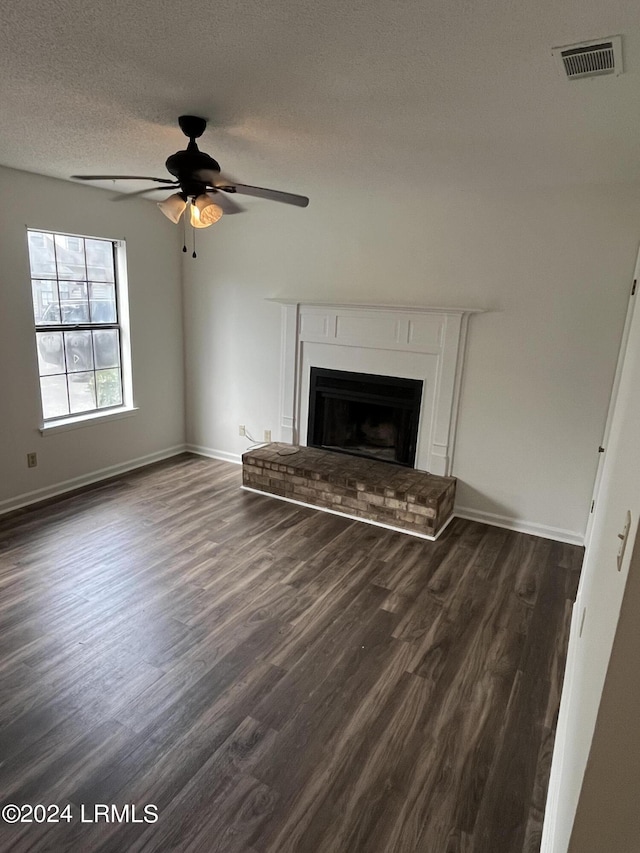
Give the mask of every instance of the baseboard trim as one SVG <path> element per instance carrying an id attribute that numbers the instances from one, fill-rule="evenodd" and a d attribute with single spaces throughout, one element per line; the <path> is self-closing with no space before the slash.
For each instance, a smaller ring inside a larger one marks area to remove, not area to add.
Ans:
<path id="1" fill-rule="evenodd" d="M 351 520 L 361 522 L 396 532 L 431 541 L 435 541 L 442 533 L 451 522 L 455 516 L 451 515 L 438 531 L 436 535 L 430 535 L 391 525 L 339 511 L 275 494 L 243 485 L 241 489 L 264 497 L 271 498 L 290 503 L 305 508 L 311 509 L 345 518 Z"/>
<path id="2" fill-rule="evenodd" d="M 8 513 L 34 504 L 154 463 L 187 452 L 210 458 L 235 464 L 242 464 L 242 455 L 194 444 L 177 445 L 121 463 L 91 472 L 56 484 L 19 495 L 0 502 L 0 515 Z M 584 545 L 584 535 L 576 532 L 464 507 L 456 506 L 453 514 L 439 531 L 438 536 L 454 517 L 462 518 L 579 546 Z M 426 539 L 432 540 L 436 538 L 376 522 L 328 509 L 243 487 L 247 490 L 312 508 Z"/>
<path id="3" fill-rule="evenodd" d="M 0 502 L 0 515 L 15 511 L 38 503 L 114 477 L 127 472 L 167 459 L 187 451 L 186 445 L 177 445 L 172 447 L 101 469 L 17 496 Z"/>
<path id="4" fill-rule="evenodd" d="M 584 546 L 584 534 L 568 530 L 501 515 L 463 507 L 456 506 L 453 513 L 456 517 L 479 522 L 515 531 L 574 545 Z"/>
<path id="5" fill-rule="evenodd" d="M 242 456 L 243 455 L 192 444 L 188 444 L 184 447 L 186 451 L 194 454 L 210 458 L 235 464 L 242 464 Z"/>

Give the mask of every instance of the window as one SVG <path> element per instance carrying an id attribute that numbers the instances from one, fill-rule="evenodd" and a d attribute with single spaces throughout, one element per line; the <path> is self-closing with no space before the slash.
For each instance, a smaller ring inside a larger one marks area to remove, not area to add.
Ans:
<path id="1" fill-rule="evenodd" d="M 126 401 L 126 383 L 123 379 L 123 340 L 127 310 L 121 279 L 124 274 L 123 245 L 109 240 L 28 230 L 31 281 L 43 416 L 46 423 L 121 407 Z"/>

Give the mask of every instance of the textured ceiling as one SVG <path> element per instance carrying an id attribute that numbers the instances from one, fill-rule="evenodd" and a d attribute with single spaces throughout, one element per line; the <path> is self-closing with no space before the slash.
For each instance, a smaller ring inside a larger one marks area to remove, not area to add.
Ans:
<path id="1" fill-rule="evenodd" d="M 3 0 L 0 33 L 0 164 L 62 178 L 78 172 L 164 174 L 164 159 L 185 142 L 176 124 L 179 113 L 203 114 L 211 123 L 200 145 L 238 180 L 302 192 L 322 182 L 339 192 L 366 182 L 394 187 L 415 183 L 512 180 L 553 184 L 640 180 L 640 8 L 636 0 L 542 0 L 528 3 L 511 0 L 329 0 L 220 0 L 216 4 L 159 0 L 89 2 L 82 0 Z M 571 82 L 560 78 L 550 52 L 553 46 L 622 33 L 626 74 Z"/>

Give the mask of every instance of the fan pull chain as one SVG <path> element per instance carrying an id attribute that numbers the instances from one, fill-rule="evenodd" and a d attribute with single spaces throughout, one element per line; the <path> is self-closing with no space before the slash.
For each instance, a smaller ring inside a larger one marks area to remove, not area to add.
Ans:
<path id="1" fill-rule="evenodd" d="M 185 225 L 186 210 L 183 214 L 181 218 L 182 222 L 183 240 L 183 247 L 182 249 L 183 253 L 187 253 L 186 238 L 186 223 Z"/>
<path id="2" fill-rule="evenodd" d="M 197 258 L 196 249 L 196 230 L 193 226 L 192 228 L 193 242 L 193 247 L 192 258 Z"/>

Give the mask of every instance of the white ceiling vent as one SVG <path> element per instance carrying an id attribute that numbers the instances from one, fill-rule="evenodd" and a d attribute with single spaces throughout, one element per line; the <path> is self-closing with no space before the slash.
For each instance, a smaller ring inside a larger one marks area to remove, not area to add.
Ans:
<path id="1" fill-rule="evenodd" d="M 609 74 L 619 75 L 623 72 L 621 36 L 615 36 L 552 49 L 552 54 L 556 59 L 561 75 L 567 79 L 578 79 Z"/>

